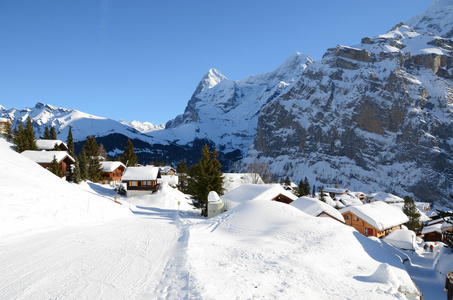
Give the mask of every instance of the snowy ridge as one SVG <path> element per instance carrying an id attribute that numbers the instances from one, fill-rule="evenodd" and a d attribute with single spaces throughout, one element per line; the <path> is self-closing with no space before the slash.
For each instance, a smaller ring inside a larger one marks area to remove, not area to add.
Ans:
<path id="1" fill-rule="evenodd" d="M 423 33 L 431 33 L 440 36 L 440 37 L 451 38 L 453 37 L 453 1 L 449 0 L 435 0 L 430 6 L 427 11 L 408 20 L 406 23 L 417 31 Z"/>

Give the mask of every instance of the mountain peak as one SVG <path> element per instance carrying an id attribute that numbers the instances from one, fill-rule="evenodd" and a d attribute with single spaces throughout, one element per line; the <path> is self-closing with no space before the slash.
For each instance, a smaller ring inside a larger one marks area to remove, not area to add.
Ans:
<path id="1" fill-rule="evenodd" d="M 415 30 L 420 33 L 431 33 L 441 37 L 448 38 L 453 38 L 453 0 L 435 0 L 425 12 L 414 17 L 413 17 L 407 21 L 407 24 Z"/>
<path id="2" fill-rule="evenodd" d="M 193 95 L 193 96 L 198 94 L 203 91 L 212 88 L 224 80 L 228 79 L 227 78 L 217 70 L 213 68 L 211 68 L 202 78 L 195 91 Z"/>

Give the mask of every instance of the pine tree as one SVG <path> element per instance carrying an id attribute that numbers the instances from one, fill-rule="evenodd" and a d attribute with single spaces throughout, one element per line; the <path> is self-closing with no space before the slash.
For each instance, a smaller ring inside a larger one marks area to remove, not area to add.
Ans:
<path id="1" fill-rule="evenodd" d="M 188 190 L 195 201 L 195 205 L 197 208 L 201 208 L 201 215 L 207 217 L 207 198 L 210 191 L 214 191 L 221 195 L 223 194 L 223 176 L 220 170 L 221 165 L 218 160 L 218 152 L 214 149 L 212 153 L 210 152 L 209 148 L 206 144 L 201 151 L 202 155 L 198 163 L 191 167 L 189 171 L 190 175 L 188 182 Z"/>
<path id="2" fill-rule="evenodd" d="M 51 127 L 50 132 L 50 139 L 53 140 L 57 140 L 57 134 L 55 129 L 52 125 Z"/>
<path id="3" fill-rule="evenodd" d="M 59 178 L 63 177 L 63 173 L 59 166 L 55 156 L 54 155 L 53 161 L 52 159 L 51 165 L 49 170 L 54 174 L 57 176 L 61 177 Z"/>
<path id="4" fill-rule="evenodd" d="M 119 160 L 125 165 L 130 166 L 136 166 L 138 162 L 137 161 L 137 155 L 136 155 L 132 141 L 129 138 L 126 144 L 124 152 L 119 156 Z"/>
<path id="5" fill-rule="evenodd" d="M 285 179 L 284 184 L 287 186 L 291 186 L 291 182 L 289 178 L 289 177 L 288 175 Z"/>
<path id="6" fill-rule="evenodd" d="M 188 189 L 187 188 L 188 184 L 188 180 L 187 177 L 189 173 L 189 170 L 185 161 L 183 160 L 177 165 L 177 169 L 179 184 L 179 190 L 184 193 L 187 193 Z"/>
<path id="7" fill-rule="evenodd" d="M 78 184 L 82 181 L 81 176 L 80 168 L 79 163 L 79 161 L 76 157 L 75 159 L 75 163 L 72 169 L 71 170 L 71 174 L 70 181 L 74 182 L 74 183 Z"/>
<path id="8" fill-rule="evenodd" d="M 24 131 L 25 143 L 26 150 L 38 150 L 38 148 L 36 144 L 35 135 L 32 122 L 30 116 L 28 116 Z"/>
<path id="9" fill-rule="evenodd" d="M 13 138 L 14 150 L 20 153 L 26 150 L 25 142 L 25 138 L 23 124 L 22 122 L 18 122 L 20 123 L 14 128 L 13 133 Z"/>
<path id="10" fill-rule="evenodd" d="M 84 181 L 87 180 L 88 180 L 88 164 L 86 152 L 84 147 L 82 149 L 79 155 L 78 162 L 80 173 L 80 179 Z"/>
<path id="11" fill-rule="evenodd" d="M 408 196 L 407 195 L 404 199 L 404 204 L 402 209 L 404 213 L 408 216 L 409 220 L 409 222 L 405 224 L 408 228 L 409 230 L 413 230 L 414 231 L 420 228 L 420 214 L 412 198 Z"/>
<path id="12" fill-rule="evenodd" d="M 76 159 L 75 154 L 75 149 L 72 132 L 72 128 L 70 125 L 69 128 L 67 139 L 66 142 L 68 149 L 68 151 L 69 155 L 75 159 Z"/>
<path id="13" fill-rule="evenodd" d="M 320 198 L 319 200 L 323 202 L 326 202 L 326 200 L 324 196 L 324 190 L 323 185 L 320 190 Z"/>
<path id="14" fill-rule="evenodd" d="M 305 195 L 310 195 L 310 184 L 306 176 L 304 179 L 303 188 Z"/>
<path id="15" fill-rule="evenodd" d="M 98 146 L 96 140 L 93 136 L 88 136 L 84 146 L 84 148 L 86 151 L 87 161 L 88 179 L 92 181 L 93 182 L 97 182 L 101 179 L 102 175 L 102 169 L 99 158 Z"/>
<path id="16" fill-rule="evenodd" d="M 46 125 L 45 127 L 43 139 L 46 140 L 50 140 L 50 134 L 49 129 Z"/>
<path id="17" fill-rule="evenodd" d="M 303 180 L 300 180 L 299 182 L 297 191 L 295 192 L 296 196 L 301 197 L 306 195 L 305 192 L 303 182 Z"/>

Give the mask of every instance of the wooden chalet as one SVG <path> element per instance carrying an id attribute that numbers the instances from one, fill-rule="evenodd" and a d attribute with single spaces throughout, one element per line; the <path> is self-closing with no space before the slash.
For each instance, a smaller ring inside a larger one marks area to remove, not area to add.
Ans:
<path id="1" fill-rule="evenodd" d="M 36 140 L 36 144 L 39 150 L 43 150 L 50 151 L 55 149 L 55 145 L 56 146 L 62 151 L 67 151 L 69 150 L 67 146 L 63 141 L 59 140 L 50 140 L 38 139 L 40 140 Z"/>
<path id="2" fill-rule="evenodd" d="M 439 222 L 432 225 L 427 226 L 422 229 L 421 234 L 423 235 L 423 239 L 425 242 L 432 241 L 430 242 L 435 242 L 444 241 L 444 237 L 442 231 L 442 222 Z"/>
<path id="3" fill-rule="evenodd" d="M 164 166 L 166 167 L 160 167 L 160 169 L 161 175 L 165 175 L 169 176 L 176 175 L 177 173 L 175 169 L 173 167 L 169 166 Z"/>
<path id="4" fill-rule="evenodd" d="M 52 162 L 54 158 L 56 159 L 60 169 L 62 171 L 63 175 L 67 180 L 70 174 L 70 166 L 76 162 L 66 151 L 45 151 L 43 150 L 39 151 L 27 150 L 20 153 L 23 155 L 34 161 L 46 169 L 50 169 Z"/>
<path id="5" fill-rule="evenodd" d="M 346 194 L 348 191 L 347 189 L 335 188 L 323 188 L 324 193 L 328 193 L 331 198 L 334 199 L 336 195 L 337 196 Z"/>
<path id="6" fill-rule="evenodd" d="M 346 225 L 354 227 L 357 231 L 366 236 L 372 236 L 380 238 L 385 236 L 396 229 L 401 229 L 401 225 L 409 221 L 408 218 L 401 210 L 381 201 L 377 201 L 367 204 L 347 207 L 340 210 L 344 218 Z"/>
<path id="7" fill-rule="evenodd" d="M 12 123 L 9 119 L 1 117 L 0 120 L 0 133 L 4 133 L 6 132 L 6 128 L 8 125 L 12 125 Z"/>
<path id="8" fill-rule="evenodd" d="M 141 166 L 139 167 L 128 167 L 125 171 L 122 178 L 122 182 L 126 184 L 127 193 L 127 197 L 144 195 L 147 194 L 151 194 L 157 191 L 159 185 L 157 181 L 161 178 L 160 168 L 152 166 Z"/>
<path id="9" fill-rule="evenodd" d="M 114 184 L 119 183 L 126 168 L 124 164 L 120 162 L 116 161 L 101 161 L 100 163 L 103 172 L 102 177 L 102 183 L 105 184 Z"/>

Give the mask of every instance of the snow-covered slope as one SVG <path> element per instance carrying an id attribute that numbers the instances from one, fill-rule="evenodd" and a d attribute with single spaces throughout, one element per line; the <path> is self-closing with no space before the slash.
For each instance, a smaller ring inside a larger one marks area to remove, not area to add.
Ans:
<path id="1" fill-rule="evenodd" d="M 137 130 L 142 133 L 148 133 L 153 131 L 165 129 L 165 125 L 164 124 L 158 125 L 148 122 L 141 122 L 137 121 L 133 120 L 135 121 L 129 122 L 120 121 L 120 123 L 124 124 Z"/>
<path id="2" fill-rule="evenodd" d="M 191 294 L 193 298 L 206 299 L 391 299 L 406 298 L 400 291 L 417 294 L 417 291 L 399 259 L 382 248 L 380 244 L 357 233 L 354 229 L 329 218 L 315 218 L 287 204 L 271 201 L 262 201 L 258 200 L 245 203 L 228 212 L 191 227 L 188 248 L 188 267 L 191 271 Z"/>
<path id="3" fill-rule="evenodd" d="M 0 116 L 9 118 L 13 123 L 13 127 L 20 121 L 25 123 L 28 117 L 32 118 L 36 136 L 38 137 L 43 135 L 45 126 L 49 127 L 53 126 L 57 133 L 58 138 L 65 141 L 68 133 L 69 127 L 71 125 L 73 136 L 75 141 L 84 141 L 88 135 L 101 136 L 105 136 L 112 133 L 118 133 L 123 134 L 132 138 L 139 138 L 146 139 L 147 137 L 140 133 L 154 127 L 151 123 L 140 124 L 135 122 L 128 124 L 102 117 L 96 116 L 73 109 L 62 108 L 38 102 L 33 108 L 25 108 L 20 110 L 16 108 L 6 109 L 0 107 Z M 134 126 L 135 126 L 143 130 L 134 129 Z M 161 128 L 156 126 L 155 129 Z"/>
<path id="4" fill-rule="evenodd" d="M 29 159 L 12 150 L 9 143 L 0 137 L 0 235 L 1 239 L 27 233 L 76 225 L 96 224 L 124 217 L 131 217 L 130 211 L 124 207 L 115 203 L 110 199 L 89 192 L 88 183 L 84 183 L 80 186 L 66 182 Z"/>

